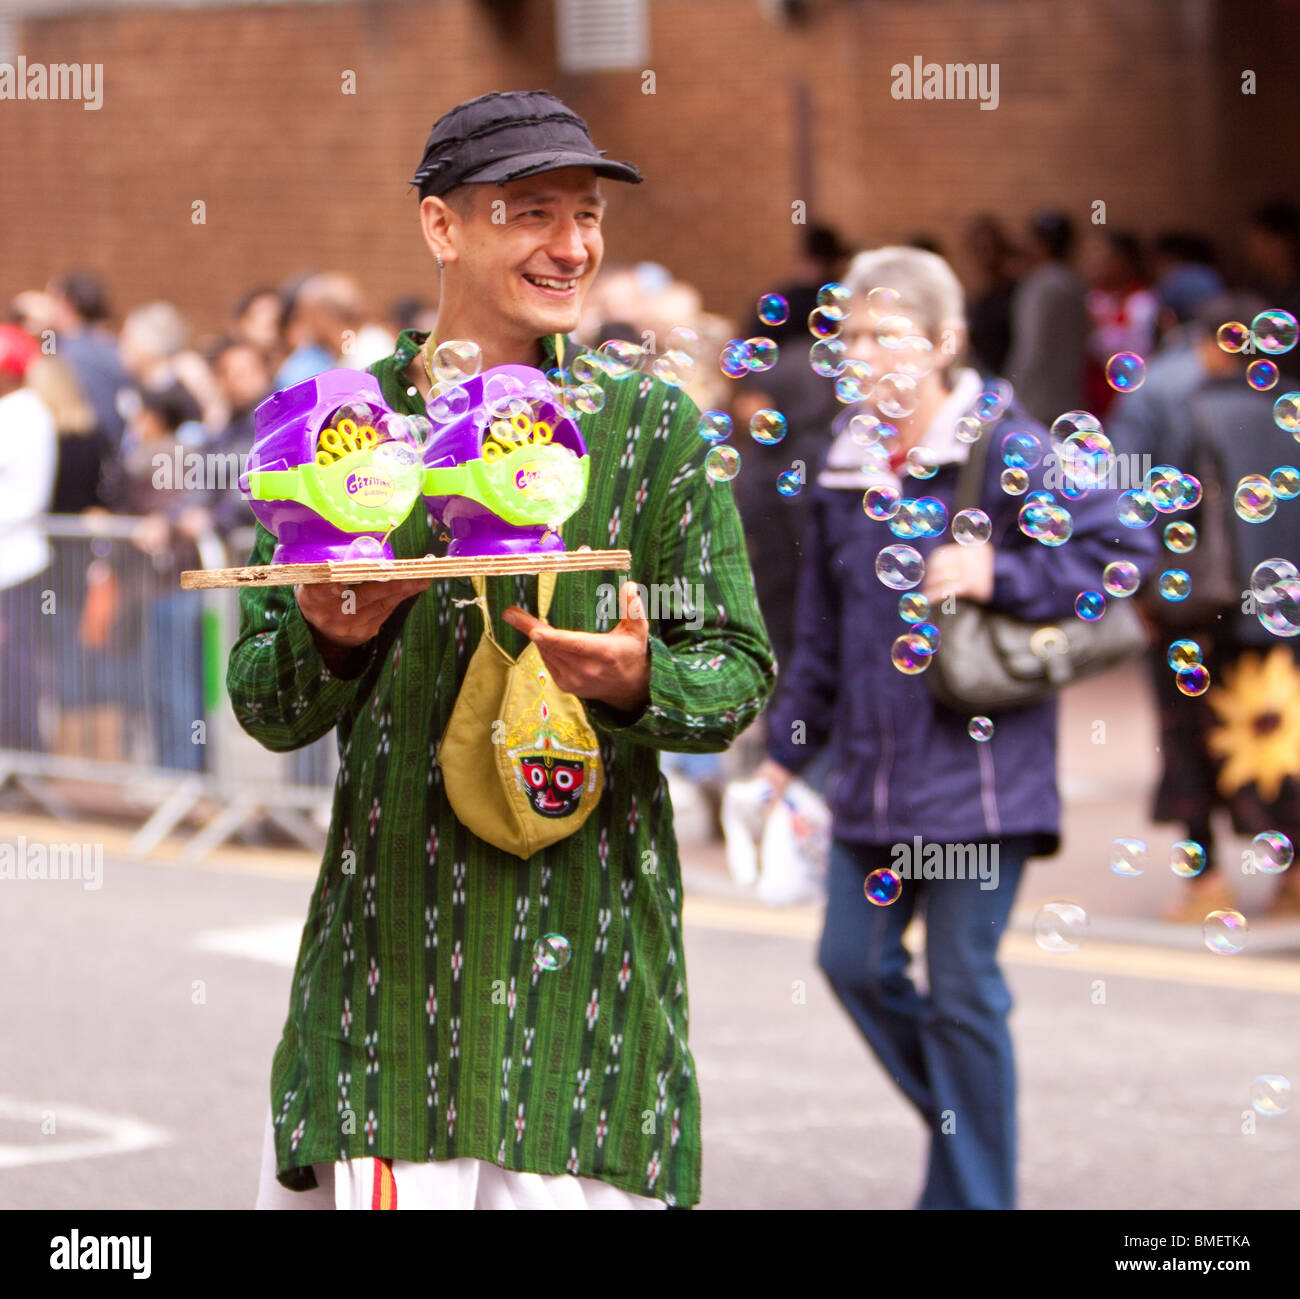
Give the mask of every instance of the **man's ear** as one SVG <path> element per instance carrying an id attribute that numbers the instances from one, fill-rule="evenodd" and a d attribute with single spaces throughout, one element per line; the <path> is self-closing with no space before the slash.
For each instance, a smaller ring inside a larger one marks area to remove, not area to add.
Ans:
<path id="1" fill-rule="evenodd" d="M 423 237 L 430 252 L 447 264 L 457 260 L 457 255 L 452 237 L 453 228 L 459 220 L 457 213 L 440 197 L 429 195 L 420 202 L 420 220 Z"/>

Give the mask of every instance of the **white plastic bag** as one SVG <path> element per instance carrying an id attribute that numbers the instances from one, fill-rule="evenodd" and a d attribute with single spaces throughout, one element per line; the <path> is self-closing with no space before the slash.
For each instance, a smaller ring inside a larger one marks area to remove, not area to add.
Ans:
<path id="1" fill-rule="evenodd" d="M 783 796 L 773 806 L 774 792 L 766 781 L 757 779 L 729 784 L 724 794 L 721 812 L 728 866 L 734 881 L 744 887 L 754 887 L 757 898 L 771 905 L 786 906 L 812 900 L 822 895 L 829 851 L 831 813 L 819 795 L 796 777 L 790 781 Z"/>

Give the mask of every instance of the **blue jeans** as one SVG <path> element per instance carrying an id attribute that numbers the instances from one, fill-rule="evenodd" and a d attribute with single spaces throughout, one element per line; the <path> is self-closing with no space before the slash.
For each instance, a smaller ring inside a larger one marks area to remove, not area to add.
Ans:
<path id="1" fill-rule="evenodd" d="M 891 847 L 832 841 L 826 918 L 818 958 L 832 988 L 887 1071 L 920 1113 L 931 1133 L 927 1178 L 918 1209 L 1014 1209 L 1015 1203 L 1016 1127 L 1014 1055 L 1007 1020 L 1013 1001 L 996 960 L 997 944 L 1008 920 L 1029 846 L 1027 839 L 1006 839 L 988 847 L 998 849 L 997 888 L 981 888 L 981 879 L 903 880 L 901 896 L 890 906 L 874 906 L 864 895 L 864 879 L 873 870 L 893 864 Z M 909 956 L 901 938 L 918 904 L 924 907 L 929 991 L 923 996 L 907 975 Z"/>

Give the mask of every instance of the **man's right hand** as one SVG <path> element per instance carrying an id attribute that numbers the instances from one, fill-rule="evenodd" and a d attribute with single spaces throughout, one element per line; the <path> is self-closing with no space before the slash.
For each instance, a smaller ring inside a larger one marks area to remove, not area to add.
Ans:
<path id="1" fill-rule="evenodd" d="M 769 812 L 784 793 L 792 777 L 791 772 L 770 758 L 765 758 L 760 764 L 755 773 L 755 779 L 764 780 L 772 787 L 775 796 L 768 808 Z"/>
<path id="2" fill-rule="evenodd" d="M 375 636 L 397 606 L 428 588 L 431 579 L 358 582 L 354 585 L 327 583 L 295 586 L 294 593 L 299 609 L 320 640 L 344 650 L 364 645 Z"/>

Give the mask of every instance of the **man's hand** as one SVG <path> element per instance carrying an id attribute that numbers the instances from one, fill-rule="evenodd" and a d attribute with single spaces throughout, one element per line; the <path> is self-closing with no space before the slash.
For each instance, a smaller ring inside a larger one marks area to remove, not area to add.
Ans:
<path id="1" fill-rule="evenodd" d="M 766 781 L 772 788 L 774 796 L 767 809 L 769 813 L 784 793 L 792 778 L 792 773 L 787 769 L 770 758 L 765 758 L 760 764 L 755 773 L 755 778 Z"/>
<path id="2" fill-rule="evenodd" d="M 301 613 L 318 637 L 328 644 L 347 649 L 365 644 L 375 636 L 396 607 L 404 601 L 428 588 L 430 579 L 367 581 L 351 585 L 328 583 L 295 586 L 294 594 Z"/>
<path id="3" fill-rule="evenodd" d="M 502 612 L 503 619 L 535 642 L 556 686 L 580 698 L 600 701 L 619 711 L 636 712 L 648 702 L 650 678 L 649 626 L 635 582 L 624 582 L 619 598 L 625 605 L 627 615 L 608 633 L 584 633 L 556 629 L 514 604 Z"/>
<path id="4" fill-rule="evenodd" d="M 994 549 L 988 543 L 970 547 L 953 544 L 943 545 L 931 552 L 926 565 L 926 573 L 921 592 L 934 603 L 949 596 L 962 597 L 985 604 L 992 598 L 994 582 Z"/>

